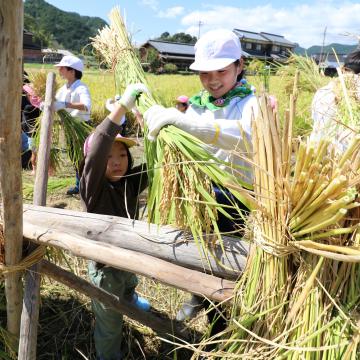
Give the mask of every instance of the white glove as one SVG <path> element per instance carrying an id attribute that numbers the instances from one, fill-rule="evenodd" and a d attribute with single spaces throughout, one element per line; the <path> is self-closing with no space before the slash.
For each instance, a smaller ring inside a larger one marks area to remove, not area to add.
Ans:
<path id="1" fill-rule="evenodd" d="M 114 99 L 112 98 L 107 99 L 105 105 L 106 109 L 111 112 L 114 110 L 115 106 L 115 104 L 119 101 L 121 97 L 120 95 L 116 95 Z M 125 115 L 121 118 L 120 123 L 120 125 L 122 125 L 126 122 L 126 118 Z"/>
<path id="2" fill-rule="evenodd" d="M 67 104 L 65 103 L 67 102 L 60 101 L 56 101 L 53 103 L 53 107 L 55 112 L 61 110 L 61 109 L 65 109 Z M 43 111 L 45 106 L 45 102 L 43 100 L 41 103 L 40 101 L 39 108 L 42 112 Z"/>
<path id="3" fill-rule="evenodd" d="M 121 96 L 117 94 L 114 98 L 108 98 L 106 101 L 105 106 L 108 111 L 111 112 L 114 110 L 114 104 L 120 100 L 121 98 Z"/>
<path id="4" fill-rule="evenodd" d="M 62 101 L 55 101 L 53 104 L 54 111 L 56 112 L 60 110 L 65 109 L 67 107 L 67 103 Z"/>
<path id="5" fill-rule="evenodd" d="M 181 112 L 174 108 L 165 108 L 158 105 L 153 106 L 144 113 L 144 118 L 149 130 L 148 134 L 148 138 L 151 142 L 155 140 L 161 128 L 167 125 L 174 125 L 180 128 L 187 132 L 186 125 L 182 126 L 188 122 L 187 118 Z"/>
<path id="6" fill-rule="evenodd" d="M 138 84 L 132 84 L 128 85 L 124 93 L 118 102 L 122 105 L 129 111 L 130 111 L 134 108 L 136 100 L 137 100 L 139 96 L 143 93 L 149 93 L 149 91 L 145 85 L 141 83 L 136 83 Z"/>

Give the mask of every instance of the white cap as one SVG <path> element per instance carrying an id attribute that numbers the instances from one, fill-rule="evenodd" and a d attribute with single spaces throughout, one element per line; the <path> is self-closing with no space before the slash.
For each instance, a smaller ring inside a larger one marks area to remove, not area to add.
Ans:
<path id="1" fill-rule="evenodd" d="M 224 29 L 219 29 L 217 30 L 209 31 L 198 40 L 195 45 L 195 61 L 190 65 L 190 69 L 198 71 L 215 71 L 224 68 L 237 60 L 239 60 L 242 54 L 240 40 L 232 31 Z"/>
<path id="2" fill-rule="evenodd" d="M 79 71 L 82 72 L 84 67 L 83 63 L 81 59 L 75 56 L 71 55 L 67 55 L 63 57 L 60 62 L 54 65 L 54 66 L 61 67 L 69 67 Z"/>

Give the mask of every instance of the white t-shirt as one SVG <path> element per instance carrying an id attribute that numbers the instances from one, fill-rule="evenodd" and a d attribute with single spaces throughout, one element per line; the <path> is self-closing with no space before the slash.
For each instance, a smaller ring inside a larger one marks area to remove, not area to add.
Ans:
<path id="1" fill-rule="evenodd" d="M 245 168 L 240 170 L 235 168 L 228 167 L 224 167 L 226 171 L 233 173 L 238 177 L 241 176 L 243 180 L 250 184 L 253 184 L 253 172 L 249 163 L 241 158 L 242 155 L 249 156 L 248 151 L 252 149 L 251 139 L 252 119 L 256 119 L 258 112 L 258 105 L 256 96 L 250 95 L 242 99 L 238 97 L 231 99 L 229 105 L 214 111 L 194 105 L 190 105 L 185 114 L 186 117 L 193 122 L 195 131 L 190 131 L 193 135 L 198 137 L 203 141 L 208 144 L 208 150 L 219 159 L 237 165 L 243 166 Z M 216 127 L 208 125 L 207 120 L 213 121 L 216 120 Z M 246 140 L 242 137 L 246 137 Z"/>
<path id="2" fill-rule="evenodd" d="M 65 84 L 57 91 L 56 96 L 56 100 L 65 102 L 78 103 L 82 103 L 86 107 L 85 111 L 74 109 L 66 108 L 65 110 L 69 112 L 72 116 L 77 117 L 84 121 L 88 122 L 90 119 L 91 103 L 91 99 L 89 90 L 87 86 L 79 80 L 77 80 L 69 87 Z"/>

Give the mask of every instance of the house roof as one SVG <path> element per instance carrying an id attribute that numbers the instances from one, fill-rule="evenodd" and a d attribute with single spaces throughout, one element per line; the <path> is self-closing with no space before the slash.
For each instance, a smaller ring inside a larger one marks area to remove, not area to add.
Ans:
<path id="1" fill-rule="evenodd" d="M 164 57 L 169 58 L 194 59 L 195 55 L 194 49 L 194 45 L 190 44 L 174 43 L 164 41 L 150 40 L 140 47 L 146 46 L 144 45 L 149 44 L 152 46 Z M 243 50 L 242 51 L 242 55 L 245 57 L 251 57 L 251 55 Z"/>
<path id="2" fill-rule="evenodd" d="M 55 53 L 60 54 L 64 56 L 69 55 L 74 55 L 73 53 L 67 50 L 63 49 L 57 49 L 45 48 L 47 49 L 42 49 L 42 52 L 48 54 L 53 53 L 53 54 Z"/>
<path id="3" fill-rule="evenodd" d="M 239 29 L 234 29 L 233 32 L 242 40 L 252 40 L 256 42 L 265 43 L 269 43 L 279 45 L 283 45 L 288 46 L 295 47 L 296 44 L 286 39 L 285 38 L 284 36 L 280 35 L 263 32 L 258 33 Z"/>
<path id="4" fill-rule="evenodd" d="M 32 50 L 41 50 L 41 45 L 36 41 L 34 41 L 33 34 L 33 33 L 25 29 L 23 29 L 23 49 Z"/>
<path id="5" fill-rule="evenodd" d="M 189 56 L 194 57 L 194 45 L 190 44 L 179 43 L 175 43 L 164 41 L 154 40 L 150 40 L 145 44 L 149 43 L 152 46 L 160 53 L 163 54 L 165 53 L 170 54 L 175 54 Z"/>
<path id="6" fill-rule="evenodd" d="M 264 37 L 269 40 L 273 43 L 279 45 L 285 45 L 294 46 L 295 48 L 295 43 L 291 42 L 288 40 L 283 37 L 285 36 L 280 35 L 263 32 L 259 33 Z"/>
<path id="7" fill-rule="evenodd" d="M 269 41 L 258 33 L 244 30 L 238 29 L 234 29 L 233 32 L 241 39 L 245 39 L 254 40 L 262 42 L 267 42 Z"/>

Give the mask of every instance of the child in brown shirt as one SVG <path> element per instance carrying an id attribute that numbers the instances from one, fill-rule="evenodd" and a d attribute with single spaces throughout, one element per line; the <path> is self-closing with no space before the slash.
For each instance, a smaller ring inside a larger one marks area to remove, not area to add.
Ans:
<path id="1" fill-rule="evenodd" d="M 80 193 L 83 206 L 87 212 L 125 217 L 136 219 L 138 215 L 138 195 L 147 187 L 147 176 L 144 165 L 132 167 L 133 160 L 129 149 L 136 144 L 134 140 L 120 136 L 124 114 L 134 106 L 136 98 L 147 88 L 140 84 L 133 84 L 127 88 L 120 102 L 114 105 L 114 109 L 96 129 L 85 142 L 84 147 L 85 161 L 80 182 Z M 106 360 L 122 359 L 121 348 L 123 315 L 97 301 L 92 300 L 92 306 L 95 316 L 95 326 L 94 335 L 97 359 Z M 145 311 L 150 309 L 150 303 L 136 294 L 135 290 L 138 280 L 135 274 L 91 261 L 89 265 L 89 275 L 92 283 L 116 295 L 121 299 L 132 302 L 139 308 Z"/>

